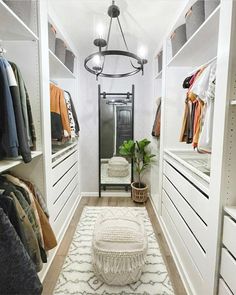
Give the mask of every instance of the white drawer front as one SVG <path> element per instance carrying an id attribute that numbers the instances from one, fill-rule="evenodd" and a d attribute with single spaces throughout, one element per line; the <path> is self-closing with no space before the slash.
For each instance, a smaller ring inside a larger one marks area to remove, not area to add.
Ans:
<path id="1" fill-rule="evenodd" d="M 220 273 L 224 280 L 227 284 L 234 294 L 236 294 L 236 261 L 224 247 L 222 250 L 221 264 Z"/>
<path id="2" fill-rule="evenodd" d="M 231 291 L 230 291 L 228 287 L 222 279 L 220 279 L 219 282 L 219 288 L 218 295 L 233 295 Z"/>
<path id="3" fill-rule="evenodd" d="M 170 165 L 165 161 L 164 162 L 164 174 L 171 182 L 179 192 L 187 201 L 197 213 L 204 221 L 207 225 L 208 223 L 208 209 L 209 203 L 207 197 L 190 182 L 183 176 Z"/>
<path id="4" fill-rule="evenodd" d="M 173 221 L 164 205 L 162 205 L 162 215 L 163 221 L 167 230 L 167 235 L 173 246 L 173 251 L 176 255 L 177 259 L 186 271 L 188 274 L 188 279 L 191 283 L 193 287 L 195 292 L 192 293 L 194 294 L 199 294 L 203 295 L 204 293 L 203 288 L 204 282 L 202 277 L 187 249 L 181 237 L 176 229 L 176 225 L 174 221 Z"/>
<path id="5" fill-rule="evenodd" d="M 166 194 L 167 193 L 163 192 L 163 203 L 168 212 L 172 219 L 176 227 L 179 234 L 184 242 L 185 246 L 188 250 L 197 268 L 203 277 L 205 276 L 206 266 L 206 259 L 205 254 L 202 249 L 181 217 L 169 198 Z"/>
<path id="6" fill-rule="evenodd" d="M 186 201 L 165 176 L 163 178 L 163 185 L 164 189 L 168 195 L 175 205 L 177 209 L 193 233 L 199 243 L 203 248 L 205 251 L 207 244 L 206 246 L 207 227 Z"/>
<path id="7" fill-rule="evenodd" d="M 230 217 L 226 216 L 224 218 L 223 236 L 223 243 L 228 250 L 236 257 L 236 222 L 233 221 Z"/>
<path id="8" fill-rule="evenodd" d="M 69 157 L 65 159 L 53 168 L 52 176 L 53 178 L 53 186 L 77 161 L 78 163 L 78 153 L 77 151 L 67 156 Z"/>

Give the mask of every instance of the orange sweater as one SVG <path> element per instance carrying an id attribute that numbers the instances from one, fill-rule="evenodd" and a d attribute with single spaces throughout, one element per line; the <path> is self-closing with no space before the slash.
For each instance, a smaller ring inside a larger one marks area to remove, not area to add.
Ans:
<path id="1" fill-rule="evenodd" d="M 69 121 L 68 112 L 65 101 L 64 96 L 64 91 L 58 87 L 52 84 L 50 84 L 50 111 L 59 114 L 61 117 L 62 125 L 64 130 L 67 131 L 69 137 L 71 134 L 71 130 Z"/>

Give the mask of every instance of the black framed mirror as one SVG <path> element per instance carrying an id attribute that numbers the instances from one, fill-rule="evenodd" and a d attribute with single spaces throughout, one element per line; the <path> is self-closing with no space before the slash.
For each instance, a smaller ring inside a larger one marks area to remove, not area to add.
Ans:
<path id="1" fill-rule="evenodd" d="M 128 92 L 112 93 L 101 91 L 101 86 L 98 84 L 98 97 L 99 141 L 99 195 L 101 198 L 102 192 L 120 190 L 129 191 L 131 183 L 133 179 L 133 173 L 132 162 L 129 160 L 119 155 L 119 148 L 123 141 L 133 139 L 134 127 L 134 85 L 132 85 L 132 91 Z"/>

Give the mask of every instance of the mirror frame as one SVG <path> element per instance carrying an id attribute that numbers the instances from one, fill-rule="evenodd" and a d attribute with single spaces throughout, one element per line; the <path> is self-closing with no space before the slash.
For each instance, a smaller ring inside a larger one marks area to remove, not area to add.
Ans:
<path id="1" fill-rule="evenodd" d="M 105 185 L 101 183 L 101 101 L 102 99 L 106 99 L 106 96 L 129 96 L 131 100 L 132 108 L 132 141 L 134 138 L 134 103 L 135 91 L 135 87 L 136 86 L 132 85 L 132 92 L 120 93 L 112 93 L 102 92 L 101 90 L 101 86 L 99 83 L 98 88 L 98 151 L 99 153 L 98 162 L 99 172 L 98 170 L 99 186 L 99 197 L 101 197 L 102 190 L 102 186 Z M 107 186 L 114 187 L 124 187 L 126 192 L 131 186 L 132 181 L 133 183 L 133 161 L 131 161 L 131 181 L 129 185 L 121 184 L 110 184 Z M 104 191 L 106 190 L 105 188 Z"/>

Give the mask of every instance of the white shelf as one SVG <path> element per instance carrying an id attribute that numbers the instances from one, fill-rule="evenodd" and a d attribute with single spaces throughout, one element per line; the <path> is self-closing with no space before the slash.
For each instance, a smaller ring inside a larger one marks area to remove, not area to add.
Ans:
<path id="1" fill-rule="evenodd" d="M 38 38 L 35 33 L 33 33 L 17 15 L 1 0 L 0 1 L 0 39 L 3 40 L 9 41 L 13 40 L 17 41 L 24 40 L 38 40 Z"/>
<path id="2" fill-rule="evenodd" d="M 170 156 L 181 164 L 188 169 L 198 176 L 203 179 L 208 183 L 210 183 L 210 176 L 203 172 L 205 170 L 209 170 L 205 168 L 208 160 L 208 158 L 207 160 L 208 154 L 200 154 L 194 151 L 184 150 L 165 150 L 164 152 Z M 199 162 L 198 166 L 194 166 L 195 162 Z"/>
<path id="3" fill-rule="evenodd" d="M 191 37 L 169 62 L 167 66 L 184 66 L 195 67 L 205 63 L 213 58 L 217 56 L 218 36 L 219 24 L 220 4 L 215 10 Z"/>
<path id="4" fill-rule="evenodd" d="M 162 77 L 162 69 L 155 77 L 155 79 L 161 79 Z"/>
<path id="5" fill-rule="evenodd" d="M 20 164 L 24 163 L 21 157 L 17 157 L 19 158 L 11 159 L 1 160 L 0 163 L 0 173 L 16 166 Z M 31 152 L 32 159 L 37 157 L 43 154 L 42 153 L 41 151 L 40 151 L 35 151 Z M 28 164 L 27 162 L 26 166 Z"/>
<path id="6" fill-rule="evenodd" d="M 226 206 L 224 209 L 226 213 L 230 215 L 235 221 L 236 219 L 236 206 Z"/>
<path id="7" fill-rule="evenodd" d="M 76 78 L 74 74 L 68 69 L 54 53 L 50 50 L 49 51 L 49 55 L 50 73 L 50 79 L 74 79 Z"/>
<path id="8" fill-rule="evenodd" d="M 70 144 L 65 147 L 63 147 L 58 151 L 52 155 L 52 162 L 56 161 L 57 159 L 62 157 L 62 156 L 66 154 L 71 150 L 73 150 L 76 146 L 77 148 L 78 141 L 77 143 L 77 139 L 76 142 L 74 142 Z"/>

